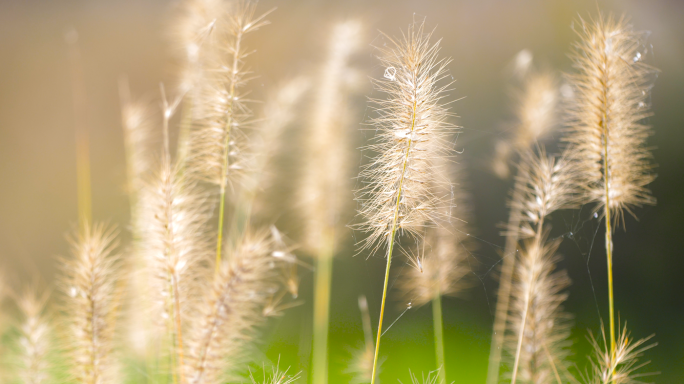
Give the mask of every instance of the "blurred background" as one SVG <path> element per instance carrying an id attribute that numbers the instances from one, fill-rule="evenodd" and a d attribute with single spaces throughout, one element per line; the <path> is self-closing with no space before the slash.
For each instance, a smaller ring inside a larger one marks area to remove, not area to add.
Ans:
<path id="1" fill-rule="evenodd" d="M 426 18 L 427 28 L 436 27 L 435 37 L 442 38 L 443 55 L 454 58 L 448 68 L 456 81 L 450 94 L 462 131 L 458 144 L 466 176 L 462 183 L 472 193 L 472 232 L 479 244 L 471 259 L 475 284 L 464 299 L 444 298 L 447 379 L 456 383 L 483 383 L 485 379 L 496 292 L 495 268 L 504 241 L 497 225 L 507 219 L 506 198 L 512 182 L 497 178 L 490 170 L 495 140 L 502 135 L 504 123 L 510 119 L 510 63 L 521 49 L 529 49 L 537 65 L 562 72 L 571 70 L 568 56 L 579 17 L 590 18 L 600 11 L 630 15 L 636 29 L 651 31 L 648 42 L 653 45 L 645 61 L 661 70 L 652 93 L 654 135 L 649 141 L 658 165 L 658 177 L 651 186 L 658 205 L 637 210 L 638 221 L 628 216 L 625 229 L 615 231 L 615 292 L 620 319 L 627 322 L 636 339 L 655 333 L 658 346 L 647 352 L 645 360 L 652 361 L 644 371 L 661 372 L 646 382 L 684 383 L 684 253 L 682 249 L 684 223 L 684 2 L 672 0 L 642 1 L 529 1 L 281 0 L 261 0 L 260 10 L 278 7 L 269 17 L 272 24 L 254 34 L 248 44 L 256 51 L 248 63 L 259 77 L 251 83 L 253 98 L 260 99 L 277 83 L 302 73 L 312 73 L 325 56 L 327 39 L 332 23 L 353 18 L 364 24 L 364 47 L 353 63 L 360 75 L 361 96 L 373 94 L 368 77 L 382 77 L 372 44 L 382 41 L 379 30 L 397 36 L 412 20 Z M 0 0 L 0 268 L 15 286 L 37 274 L 48 284 L 55 280 L 55 256 L 69 253 L 65 235 L 75 227 L 77 214 L 76 187 L 75 126 L 69 58 L 65 34 L 76 29 L 81 52 L 91 156 L 93 217 L 126 228 L 130 212 L 124 188 L 126 174 L 117 83 L 118 76 L 127 74 L 133 94 L 157 98 L 159 82 L 174 84 L 176 69 L 167 38 L 175 3 L 163 0 Z M 563 264 L 573 281 L 566 309 L 575 315 L 573 361 L 584 372 L 590 347 L 586 330 L 598 332 L 600 319 L 607 316 L 604 248 L 598 219 L 582 220 L 575 212 L 562 213 L 554 220 L 554 232 L 567 238 L 562 244 Z M 367 295 L 374 329 L 377 325 L 385 262 L 382 257 L 354 256 L 354 243 L 361 235 L 350 233 L 334 265 L 330 338 L 330 383 L 346 383 L 351 348 L 362 344 L 363 334 L 357 300 L 361 293 Z M 408 309 L 383 337 L 381 353 L 385 358 L 380 378 L 384 383 L 409 382 L 409 369 L 419 374 L 435 369 L 430 307 Z M 271 323 L 259 348 L 262 360 L 269 359 L 306 375 L 310 363 L 312 272 L 302 271 L 300 297 L 305 302 Z M 296 203 L 282 205 L 290 190 L 286 168 L 275 190 L 281 201 L 276 224 L 296 242 L 301 224 L 295 219 Z M 357 98 L 355 127 L 360 127 L 369 113 L 363 96 Z M 385 316 L 387 325 L 401 315 L 407 303 L 394 303 Z M 364 133 L 359 130 L 357 144 L 364 144 Z M 402 269 L 403 261 L 392 265 Z"/>

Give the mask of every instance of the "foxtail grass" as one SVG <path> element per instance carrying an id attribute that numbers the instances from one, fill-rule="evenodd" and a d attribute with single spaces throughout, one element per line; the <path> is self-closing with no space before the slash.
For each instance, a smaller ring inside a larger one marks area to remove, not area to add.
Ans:
<path id="1" fill-rule="evenodd" d="M 31 384 L 48 383 L 52 378 L 53 365 L 50 359 L 49 355 L 53 348 L 53 328 L 46 309 L 49 296 L 45 292 L 41 293 L 37 288 L 31 287 L 16 298 L 16 303 L 20 311 L 22 318 L 19 328 L 20 332 L 19 351 L 20 366 L 17 375 L 22 383 Z"/>
<path id="2" fill-rule="evenodd" d="M 553 273 L 558 259 L 555 254 L 557 242 L 547 243 L 547 219 L 554 211 L 575 207 L 576 187 L 573 182 L 575 175 L 573 166 L 566 158 L 547 157 L 544 150 L 540 148 L 538 156 L 528 151 L 523 158 L 529 173 L 524 185 L 524 193 L 521 200 L 513 202 L 522 214 L 522 221 L 518 227 L 509 229 L 518 232 L 517 237 L 521 239 L 528 239 L 516 268 L 516 280 L 512 290 L 513 300 L 509 322 L 513 335 L 513 341 L 510 348 L 513 361 L 511 384 L 517 383 L 519 372 L 523 381 L 536 382 L 544 377 L 551 377 L 550 371 L 558 378 L 558 364 L 564 360 L 563 344 L 568 337 L 567 328 L 563 323 L 565 315 L 561 311 L 560 306 L 567 296 L 561 292 L 570 284 L 565 272 Z"/>
<path id="3" fill-rule="evenodd" d="M 245 358 L 245 344 L 252 340 L 257 327 L 266 319 L 263 309 L 281 288 L 279 276 L 279 264 L 295 262 L 294 258 L 277 240 L 279 235 L 274 227 L 271 233 L 263 230 L 255 233 L 247 233 L 234 251 L 223 261 L 211 287 L 206 293 L 191 321 L 188 338 L 188 352 L 184 369 L 188 384 L 194 384 L 223 382 L 241 363 L 241 359 Z"/>
<path id="4" fill-rule="evenodd" d="M 119 382 L 117 363 L 113 355 L 114 343 L 114 325 L 118 310 L 118 301 L 117 282 L 120 276 L 119 271 L 120 257 L 115 251 L 117 244 L 115 230 L 97 224 L 81 232 L 72 243 L 73 259 L 64 259 L 62 288 L 64 293 L 64 310 L 67 314 L 67 332 L 66 349 L 69 353 L 71 376 L 75 382 L 85 384 L 103 384 Z"/>
<path id="5" fill-rule="evenodd" d="M 640 378 L 650 375 L 636 372 L 641 368 L 650 362 L 639 363 L 639 359 L 643 356 L 643 352 L 657 345 L 656 343 L 645 345 L 654 335 L 638 340 L 630 339 L 630 335 L 625 324 L 622 329 L 618 334 L 616 342 L 615 350 L 609 349 L 609 344 L 606 340 L 606 335 L 603 326 L 601 328 L 601 338 L 599 342 L 591 333 L 589 338 L 594 350 L 594 356 L 590 357 L 591 365 L 591 373 L 583 377 L 586 384 L 618 384 L 641 383 Z"/>
<path id="6" fill-rule="evenodd" d="M 231 182 L 235 182 L 244 169 L 242 141 L 246 140 L 242 131 L 249 122 L 252 114 L 244 87 L 252 76 L 250 72 L 245 66 L 245 59 L 250 53 L 245 46 L 246 35 L 269 23 L 264 19 L 268 13 L 255 16 L 256 4 L 248 1 L 239 1 L 228 11 L 226 20 L 217 21 L 214 46 L 205 48 L 216 52 L 210 55 L 212 60 L 202 81 L 197 85 L 200 89 L 198 97 L 192 101 L 197 104 L 198 112 L 201 117 L 190 139 L 188 166 L 190 172 L 200 179 L 219 187 L 218 229 L 217 233 L 215 265 L 218 274 L 221 263 L 225 210 L 226 212 L 226 192 Z"/>
<path id="7" fill-rule="evenodd" d="M 350 124 L 349 92 L 344 91 L 349 88 L 345 83 L 352 73 L 349 63 L 352 55 L 359 49 L 361 24 L 356 19 L 335 24 L 329 39 L 327 56 L 318 76 L 311 121 L 305 134 L 307 155 L 301 189 L 302 207 L 305 224 L 305 237 L 304 244 L 315 257 L 315 285 L 312 363 L 312 377 L 314 383 L 325 384 L 328 380 L 328 330 L 333 260 L 341 234 L 345 228 L 342 222 L 345 212 L 345 208 L 351 200 L 349 181 L 351 177 L 350 166 L 352 128 Z"/>
<path id="8" fill-rule="evenodd" d="M 403 233 L 419 238 L 425 222 L 432 222 L 441 213 L 439 200 L 429 189 L 434 180 L 434 173 L 430 171 L 436 160 L 449 154 L 449 147 L 445 139 L 453 128 L 445 121 L 448 115 L 443 98 L 448 85 L 441 82 L 447 76 L 446 67 L 451 60 L 439 58 L 439 43 L 430 43 L 431 33 L 424 33 L 423 23 L 409 25 L 408 32 L 396 40 L 388 36 L 388 47 L 379 47 L 381 64 L 385 69 L 384 79 L 373 80 L 376 88 L 387 95 L 386 99 L 373 99 L 378 116 L 370 120 L 377 132 L 376 142 L 366 148 L 379 154 L 359 175 L 369 183 L 357 193 L 357 199 L 363 202 L 359 213 L 366 219 L 359 227 L 370 234 L 359 249 L 371 249 L 374 254 L 385 243 L 387 261 L 375 351 L 372 384 L 378 379 L 376 374 L 391 264 L 397 235 Z"/>
<path id="9" fill-rule="evenodd" d="M 646 146 L 646 139 L 652 133 L 650 128 L 643 120 L 651 115 L 648 103 L 654 69 L 643 62 L 646 53 L 643 49 L 644 32 L 635 31 L 627 18 L 599 17 L 595 20 L 587 21 L 580 19 L 582 28 L 578 32 L 580 40 L 575 44 L 573 58 L 576 72 L 567 76 L 575 96 L 568 110 L 568 152 L 573 155 L 580 170 L 578 184 L 584 186 L 583 196 L 585 203 L 597 203 L 596 211 L 600 211 L 605 221 L 605 243 L 608 279 L 609 319 L 608 323 L 610 348 L 615 360 L 616 340 L 613 280 L 613 227 L 622 222 L 625 210 L 634 216 L 634 207 L 656 203 L 646 186 L 655 179 L 652 157 Z"/>
<path id="10" fill-rule="evenodd" d="M 516 57 L 516 67 L 522 82 L 520 88 L 514 91 L 514 121 L 510 123 L 511 131 L 506 139 L 497 143 L 493 171 L 500 177 L 508 177 L 510 172 L 508 164 L 514 155 L 520 157 L 557 125 L 558 93 L 557 81 L 550 72 L 535 69 L 532 65 L 531 53 L 522 50 Z M 510 206 L 505 244 L 503 251 L 501 269 L 488 367 L 487 384 L 496 384 L 498 380 L 510 299 L 511 283 L 513 277 L 518 248 L 518 231 L 522 218 L 521 205 L 514 203 Z M 514 202 L 521 201 L 529 175 L 528 162 L 519 160 L 510 199 Z"/>

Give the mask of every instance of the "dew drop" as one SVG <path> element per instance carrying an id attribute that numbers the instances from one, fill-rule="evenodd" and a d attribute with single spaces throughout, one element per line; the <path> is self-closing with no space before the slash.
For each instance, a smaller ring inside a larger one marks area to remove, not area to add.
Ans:
<path id="1" fill-rule="evenodd" d="M 637 52 L 634 58 L 633 59 L 634 62 L 638 62 L 641 58 L 642 56 L 640 52 Z"/>
<path id="2" fill-rule="evenodd" d="M 598 214 L 596 211 L 593 216 L 595 217 L 593 218 L 598 218 Z"/>

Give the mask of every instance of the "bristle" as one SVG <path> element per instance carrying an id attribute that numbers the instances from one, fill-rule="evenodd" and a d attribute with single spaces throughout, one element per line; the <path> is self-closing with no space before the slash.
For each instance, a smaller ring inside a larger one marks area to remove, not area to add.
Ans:
<path id="1" fill-rule="evenodd" d="M 346 194 L 350 191 L 351 136 L 353 129 L 349 101 L 350 95 L 348 81 L 353 71 L 349 64 L 352 55 L 360 48 L 361 24 L 356 19 L 335 24 L 329 39 L 327 58 L 317 77 L 312 117 L 304 134 L 306 157 L 303 176 L 300 189 L 302 212 L 305 222 L 305 234 L 304 245 L 315 254 L 326 248 L 334 248 L 335 236 L 330 235 L 341 228 L 341 219 L 345 212 L 344 208 L 352 198 Z"/>
<path id="2" fill-rule="evenodd" d="M 117 369 L 113 353 L 114 320 L 117 315 L 118 306 L 116 286 L 119 277 L 118 272 L 119 256 L 115 253 L 116 243 L 116 231 L 101 225 L 87 226 L 73 243 L 73 259 L 64 261 L 63 269 L 65 277 L 63 283 L 65 311 L 68 315 L 68 332 L 67 347 L 70 353 L 73 379 L 78 383 L 91 384 L 103 384 L 117 382 Z"/>
<path id="3" fill-rule="evenodd" d="M 434 195 L 438 197 L 447 203 L 441 209 L 446 212 L 438 222 L 426 224 L 426 234 L 416 255 L 410 258 L 413 268 L 406 269 L 401 278 L 397 282 L 402 296 L 415 305 L 423 305 L 440 296 L 457 296 L 469 285 L 463 278 L 471 272 L 470 264 L 465 261 L 471 246 L 468 241 L 468 231 L 467 227 L 468 211 L 465 201 L 466 197 L 462 187 L 462 182 L 457 185 L 452 183 L 453 178 L 450 168 L 457 166 L 445 159 L 437 163 L 433 170 L 439 182 L 434 186 Z M 462 172 L 457 172 L 455 176 L 462 176 Z"/>
<path id="4" fill-rule="evenodd" d="M 522 88 L 514 94 L 516 103 L 514 107 L 515 121 L 507 138 L 496 143 L 496 155 L 493 165 L 494 172 L 501 178 L 508 177 L 509 172 L 508 160 L 512 155 L 530 148 L 534 143 L 545 135 L 557 124 L 556 115 L 558 100 L 558 85 L 555 77 L 552 73 L 545 71 L 530 71 L 523 80 Z"/>
<path id="5" fill-rule="evenodd" d="M 271 373 L 267 375 L 266 371 L 264 370 L 262 379 L 258 381 L 250 371 L 250 377 L 251 384 L 291 384 L 295 382 L 300 379 L 300 372 L 293 375 L 288 374 L 289 369 L 281 370 L 277 364 L 271 368 Z"/>
<path id="6" fill-rule="evenodd" d="M 610 208 L 614 221 L 619 221 L 625 211 L 631 212 L 632 207 L 656 203 L 646 186 L 655 178 L 651 156 L 646 146 L 646 139 L 651 133 L 650 127 L 644 124 L 644 119 L 651 115 L 648 104 L 654 69 L 643 63 L 641 50 L 645 34 L 633 30 L 627 19 L 598 16 L 598 20 L 590 22 L 582 21 L 582 28 L 578 33 L 581 39 L 575 46 L 574 63 L 577 72 L 567 77 L 575 96 L 569 108 L 567 125 L 569 133 L 567 137 L 568 149 L 580 168 L 578 183 L 585 188 L 585 201 L 598 203 L 598 209 Z"/>
<path id="7" fill-rule="evenodd" d="M 262 231 L 254 235 L 246 234 L 242 242 L 231 255 L 225 259 L 211 289 L 206 295 L 191 325 L 188 340 L 188 352 L 185 369 L 186 377 L 190 384 L 217 383 L 241 364 L 240 359 L 244 359 L 244 346 L 253 339 L 256 328 L 264 322 L 263 308 L 268 304 L 273 294 L 280 290 L 279 277 L 279 263 L 292 262 L 292 256 L 284 250 L 278 248 L 274 239 L 268 232 Z"/>
<path id="8" fill-rule="evenodd" d="M 48 297 L 46 294 L 39 294 L 35 288 L 27 290 L 24 294 L 17 299 L 17 304 L 21 312 L 23 318 L 20 327 L 20 354 L 21 364 L 18 375 L 23 383 L 30 384 L 40 384 L 49 382 L 50 378 L 51 363 L 47 355 L 51 349 L 52 339 L 51 341 L 52 330 L 46 314 L 45 309 Z"/>
<path id="9" fill-rule="evenodd" d="M 235 182 L 243 172 L 244 147 L 243 143 L 245 139 L 243 130 L 250 122 L 252 114 L 244 87 L 251 78 L 251 73 L 245 66 L 244 60 L 250 52 L 245 49 L 245 36 L 269 23 L 263 19 L 266 15 L 255 16 L 255 3 L 239 1 L 228 14 L 228 20 L 217 24 L 212 46 L 205 48 L 215 52 L 205 70 L 205 74 L 198 86 L 200 91 L 195 102 L 199 119 L 191 134 L 188 164 L 190 173 L 202 180 L 218 185 L 223 192 L 230 182 Z"/>
<path id="10" fill-rule="evenodd" d="M 374 143 L 365 148 L 379 155 L 359 174 L 368 184 L 357 192 L 357 198 L 361 203 L 360 214 L 367 220 L 358 227 L 369 233 L 361 248 L 375 250 L 390 239 L 395 231 L 419 237 L 424 224 L 436 220 L 443 212 L 439 211 L 440 200 L 430 192 L 430 187 L 435 181 L 434 174 L 431 170 L 437 158 L 450 155 L 446 139 L 455 128 L 445 121 L 448 115 L 443 99 L 449 83 L 441 84 L 448 77 L 446 67 L 450 59 L 439 59 L 440 43 L 430 44 L 431 33 L 424 33 L 422 24 L 410 25 L 408 33 L 399 40 L 389 39 L 388 47 L 380 47 L 382 65 L 385 69 L 385 80 L 374 79 L 375 88 L 387 95 L 387 99 L 372 99 L 378 116 L 370 121 L 377 132 Z"/>
<path id="11" fill-rule="evenodd" d="M 439 375 L 440 369 L 437 369 L 437 370 L 429 372 L 427 376 L 425 376 L 423 372 L 420 379 L 414 374 L 413 373 L 409 371 L 411 379 L 411 383 L 414 384 L 438 384 Z"/>
<path id="12" fill-rule="evenodd" d="M 630 335 L 625 324 L 618 336 L 614 361 L 611 356 L 603 327 L 601 329 L 602 342 L 600 343 L 591 333 L 589 338 L 594 350 L 594 356 L 591 360 L 592 371 L 590 375 L 585 375 L 584 380 L 585 384 L 636 384 L 641 383 L 640 378 L 650 374 L 636 372 L 641 368 L 650 362 L 647 362 L 639 364 L 639 359 L 646 350 L 653 348 L 656 344 L 643 345 L 648 342 L 654 335 L 635 341 L 629 338 Z"/>
<path id="13" fill-rule="evenodd" d="M 556 271 L 556 264 L 561 258 L 556 254 L 560 241 L 544 242 L 542 237 L 541 244 L 534 240 L 528 241 L 520 256 L 513 286 L 510 320 L 509 325 L 511 332 L 507 348 L 512 357 L 516 357 L 517 371 L 517 379 L 522 383 L 545 383 L 554 382 L 567 371 L 567 365 L 569 329 L 569 315 L 563 312 L 561 304 L 567 299 L 567 294 L 563 292 L 571 283 L 565 271 Z"/>

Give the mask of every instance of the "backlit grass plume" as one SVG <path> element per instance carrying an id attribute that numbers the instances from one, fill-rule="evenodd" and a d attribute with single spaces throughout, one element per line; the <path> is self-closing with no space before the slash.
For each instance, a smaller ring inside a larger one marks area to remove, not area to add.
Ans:
<path id="1" fill-rule="evenodd" d="M 243 363 L 245 356 L 244 346 L 254 337 L 255 330 L 265 319 L 263 308 L 270 303 L 271 298 L 281 289 L 279 264 L 294 262 L 294 257 L 276 241 L 278 233 L 270 234 L 267 230 L 251 234 L 247 233 L 234 251 L 222 263 L 218 273 L 192 321 L 188 338 L 188 354 L 186 359 L 185 374 L 188 383 L 192 384 L 224 382 L 227 376 Z"/>
<path id="2" fill-rule="evenodd" d="M 274 159 L 282 152 L 284 136 L 290 126 L 298 120 L 298 109 L 311 85 L 311 80 L 308 76 L 302 75 L 288 80 L 277 86 L 274 92 L 268 95 L 260 112 L 261 120 L 255 124 L 254 134 L 250 138 L 250 148 L 247 154 L 249 165 L 246 170 L 247 174 L 242 183 L 240 193 L 240 198 L 236 205 L 237 215 L 243 216 L 235 220 L 242 222 L 241 229 L 252 215 L 264 217 L 264 209 L 261 198 L 263 192 L 273 186 L 274 173 L 272 167 Z"/>
<path id="3" fill-rule="evenodd" d="M 438 198 L 431 192 L 430 187 L 436 180 L 431 168 L 438 159 L 449 154 L 449 147 L 446 140 L 453 127 L 447 123 L 446 104 L 443 99 L 448 85 L 440 82 L 447 77 L 446 67 L 450 60 L 439 58 L 439 43 L 430 43 L 431 33 L 424 33 L 423 24 L 411 24 L 407 33 L 399 39 L 388 38 L 388 47 L 379 47 L 381 64 L 385 68 L 384 79 L 374 79 L 374 84 L 378 90 L 386 95 L 386 99 L 373 99 L 377 116 L 370 121 L 377 133 L 374 144 L 367 146 L 367 150 L 377 153 L 375 159 L 361 171 L 360 177 L 367 183 L 356 195 L 361 204 L 360 213 L 366 220 L 359 227 L 369 234 L 360 249 L 370 248 L 374 253 L 385 243 L 387 248 L 387 264 L 376 347 L 374 367 L 377 362 L 392 254 L 397 234 L 403 233 L 419 237 L 425 222 L 432 222 L 440 215 Z M 374 373 L 372 384 L 377 379 Z"/>
<path id="4" fill-rule="evenodd" d="M 48 296 L 40 293 L 34 288 L 30 288 L 15 300 L 23 318 L 19 327 L 20 332 L 19 349 L 20 367 L 18 371 L 18 376 L 23 384 L 40 384 L 50 382 L 52 365 L 49 356 L 52 348 L 53 336 L 53 330 L 46 312 L 46 307 Z"/>
<path id="5" fill-rule="evenodd" d="M 302 215 L 304 219 L 304 244 L 316 259 L 312 375 L 315 383 L 326 384 L 328 376 L 327 348 L 329 313 L 333 258 L 340 236 L 344 231 L 345 208 L 352 200 L 350 184 L 351 176 L 351 135 L 354 129 L 351 124 L 349 101 L 348 83 L 354 70 L 348 65 L 351 57 L 360 46 L 360 21 L 352 20 L 336 24 L 329 39 L 327 58 L 318 75 L 311 120 L 304 135 L 306 156 L 303 178 L 300 188 Z"/>
<path id="6" fill-rule="evenodd" d="M 517 67 L 522 67 L 520 72 L 524 74 L 521 79 L 522 83 L 520 88 L 514 92 L 514 122 L 510 124 L 511 129 L 505 139 L 497 143 L 493 169 L 499 177 L 506 178 L 510 175 L 509 163 L 513 157 L 520 158 L 557 124 L 558 85 L 554 75 L 550 72 L 531 68 L 531 52 L 523 50 L 516 57 Z M 511 199 L 514 202 L 510 208 L 507 227 L 513 230 L 507 232 L 503 254 L 492 337 L 490 351 L 487 384 L 495 384 L 498 379 L 510 298 L 511 283 L 516 259 L 515 255 L 518 245 L 518 228 L 521 222 L 523 207 L 515 203 L 523 199 L 525 186 L 529 175 L 528 162 L 520 160 L 517 167 Z"/>
<path id="7" fill-rule="evenodd" d="M 223 23 L 219 23 L 215 31 L 216 39 L 212 43 L 217 52 L 207 70 L 211 75 L 207 75 L 198 86 L 202 88 L 196 101 L 201 117 L 191 135 L 188 163 L 190 172 L 198 178 L 219 186 L 219 212 L 216 255 L 217 269 L 221 259 L 226 190 L 230 183 L 235 181 L 244 168 L 242 143 L 245 138 L 242 131 L 249 122 L 252 113 L 248 105 L 247 92 L 243 89 L 252 76 L 246 67 L 244 60 L 250 53 L 245 46 L 246 35 L 269 23 L 264 20 L 266 14 L 255 16 L 256 5 L 247 1 L 240 1 L 230 9 L 228 19 Z"/>
<path id="8" fill-rule="evenodd" d="M 515 357 L 514 378 L 512 382 L 533 383 L 567 382 L 567 360 L 569 341 L 569 315 L 562 311 L 562 305 L 568 294 L 563 292 L 571 283 L 565 271 L 556 271 L 556 264 L 561 258 L 556 254 L 560 241 L 555 241 L 538 243 L 533 240 L 527 242 L 521 253 L 516 271 L 512 294 L 511 313 L 509 317 L 509 326 L 512 333 L 506 349 Z"/>
<path id="9" fill-rule="evenodd" d="M 184 351 L 183 342 L 183 333 L 186 313 L 192 309 L 191 305 L 201 286 L 198 282 L 207 278 L 206 266 L 210 261 L 209 243 L 205 234 L 205 224 L 211 216 L 211 205 L 190 179 L 181 175 L 178 167 L 172 164 L 169 151 L 168 122 L 174 111 L 174 106 L 169 106 L 164 97 L 164 145 L 160 170 L 145 191 L 144 202 L 147 206 L 146 228 L 143 232 L 143 251 L 146 259 L 147 273 L 153 305 L 150 314 L 165 331 L 160 333 L 172 335 L 173 354 L 178 356 L 177 366 L 182 368 Z M 182 372 L 179 367 L 174 374 L 180 374 L 182 383 Z"/>
<path id="10" fill-rule="evenodd" d="M 516 278 L 511 293 L 513 299 L 508 318 L 511 334 L 511 341 L 508 349 L 513 358 L 512 383 L 516 383 L 519 374 L 522 382 L 543 382 L 553 374 L 557 379 L 565 364 L 564 343 L 568 336 L 567 327 L 563 322 L 566 316 L 561 312 L 560 305 L 567 296 L 561 292 L 570 284 L 565 272 L 555 273 L 555 265 L 559 259 L 556 254 L 557 242 L 548 242 L 546 221 L 550 214 L 557 210 L 575 207 L 576 188 L 574 184 L 575 170 L 572 163 L 562 157 L 557 159 L 546 155 L 544 150 L 540 148 L 538 156 L 529 150 L 522 159 L 525 168 L 529 170 L 525 178 L 522 198 L 512 202 L 512 208 L 522 213 L 520 224 L 514 228 L 509 228 L 509 232 L 516 232 L 519 239 L 527 239 L 518 261 L 515 274 Z"/>
<path id="11" fill-rule="evenodd" d="M 72 243 L 73 259 L 64 260 L 63 269 L 64 278 L 62 288 L 65 294 L 64 303 L 64 310 L 67 315 L 66 346 L 69 352 L 72 379 L 77 383 L 92 384 L 118 383 L 117 366 L 113 355 L 114 341 L 114 325 L 117 314 L 120 294 L 116 288 L 119 277 L 118 265 L 120 258 L 115 252 L 116 244 L 116 231 L 101 225 L 88 226 Z"/>
<path id="12" fill-rule="evenodd" d="M 617 19 L 600 15 L 597 20 L 587 22 L 581 20 L 580 40 L 575 44 L 573 58 L 576 72 L 567 76 L 575 96 L 568 110 L 567 135 L 568 152 L 572 154 L 579 168 L 577 184 L 584 186 L 584 202 L 595 202 L 605 218 L 605 243 L 608 268 L 610 342 L 612 352 L 616 347 L 613 294 L 612 260 L 613 256 L 612 227 L 621 221 L 625 210 L 633 215 L 633 208 L 646 204 L 655 204 L 655 200 L 646 187 L 654 178 L 652 157 L 646 146 L 646 141 L 652 130 L 643 122 L 651 113 L 648 105 L 654 69 L 643 63 L 643 41 L 646 33 L 635 31 L 626 18 Z"/>
<path id="13" fill-rule="evenodd" d="M 556 78 L 551 72 L 540 70 L 529 70 L 523 80 L 520 88 L 514 91 L 514 104 L 513 111 L 515 119 L 506 138 L 497 142 L 495 148 L 496 152 L 493 164 L 493 169 L 496 175 L 502 178 L 507 178 L 510 172 L 508 163 L 512 155 L 529 148 L 557 124 L 558 86 Z"/>

